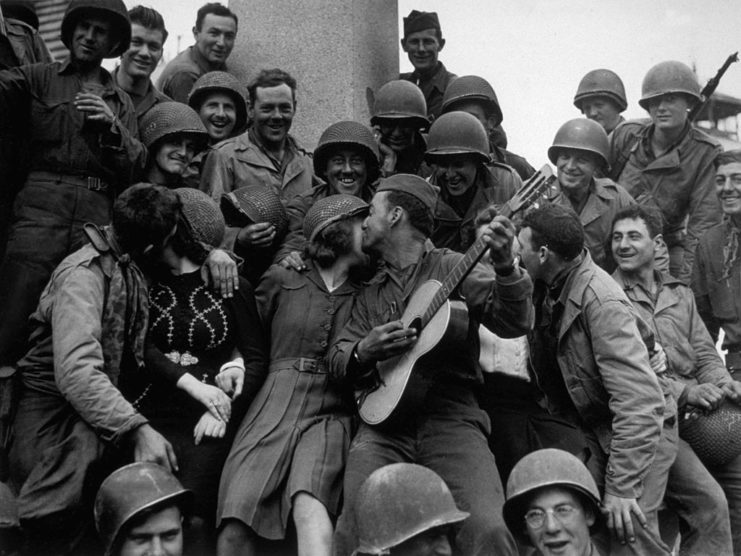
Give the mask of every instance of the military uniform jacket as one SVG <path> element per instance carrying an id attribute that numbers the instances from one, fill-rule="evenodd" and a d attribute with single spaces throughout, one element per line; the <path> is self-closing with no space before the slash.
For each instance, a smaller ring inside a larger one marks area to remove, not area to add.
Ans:
<path id="1" fill-rule="evenodd" d="M 671 264 L 677 278 L 687 281 L 691 273 L 696 245 L 703 233 L 721 220 L 721 213 L 714 189 L 714 160 L 721 148 L 716 141 L 704 133 L 688 125 L 681 139 L 669 151 L 655 158 L 650 147 L 653 124 L 638 125 L 633 122 L 625 122 L 614 130 L 611 145 L 611 164 L 623 153 L 628 152 L 629 156 L 617 180 L 640 204 L 655 204 L 662 212 L 664 219 L 664 238 L 669 248 L 680 247 L 672 255 Z"/>
<path id="2" fill-rule="evenodd" d="M 400 74 L 399 79 L 409 81 L 418 86 L 422 91 L 426 100 L 428 117 L 431 121 L 440 116 L 442 112 L 442 103 L 445 90 L 452 80 L 458 77 L 446 69 L 442 62 L 438 62 L 437 66 L 430 76 L 423 76 L 417 71 Z"/>

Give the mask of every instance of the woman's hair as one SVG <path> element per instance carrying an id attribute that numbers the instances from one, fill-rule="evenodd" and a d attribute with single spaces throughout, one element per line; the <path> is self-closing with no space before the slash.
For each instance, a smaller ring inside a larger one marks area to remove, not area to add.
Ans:
<path id="1" fill-rule="evenodd" d="M 305 250 L 305 256 L 310 259 L 315 261 L 320 268 L 327 268 L 333 265 L 336 260 L 341 256 L 350 253 L 353 247 L 353 226 L 354 222 L 358 217 L 346 218 L 331 224 L 319 233 L 313 241 L 307 243 Z"/>

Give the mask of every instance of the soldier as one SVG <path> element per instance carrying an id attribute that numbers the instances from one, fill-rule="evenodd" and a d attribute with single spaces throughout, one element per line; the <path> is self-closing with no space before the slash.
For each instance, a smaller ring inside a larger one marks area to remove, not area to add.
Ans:
<path id="1" fill-rule="evenodd" d="M 429 181 L 441 188 L 435 209 L 435 225 L 431 238 L 435 246 L 465 252 L 476 239 L 475 218 L 481 210 L 493 204 L 501 205 L 511 198 L 523 182 L 510 166 L 490 161 L 487 136 L 484 128 L 476 118 L 465 112 L 451 112 L 443 115 L 434 122 L 430 130 L 426 158 L 435 170 Z"/>
<path id="2" fill-rule="evenodd" d="M 168 35 L 163 19 L 160 13 L 153 9 L 141 6 L 136 6 L 128 12 L 131 23 L 131 40 L 126 51 L 121 56 L 121 64 L 112 74 L 118 86 L 128 94 L 134 105 L 138 122 L 140 128 L 142 118 L 152 107 L 159 103 L 172 100 L 162 93 L 155 87 L 150 78 L 162 58 L 164 44 Z"/>
<path id="3" fill-rule="evenodd" d="M 247 107 L 244 90 L 237 78 L 226 72 L 214 71 L 203 75 L 196 81 L 188 98 L 188 103 L 199 115 L 209 135 L 209 144 L 213 145 L 221 141 L 235 136 L 243 132 L 247 121 Z"/>
<path id="4" fill-rule="evenodd" d="M 434 471 L 420 465 L 405 463 L 397 463 L 385 466 L 373 472 L 362 485 L 359 491 L 355 511 L 357 516 L 359 545 L 355 552 L 359 555 L 422 556 L 448 556 L 452 554 L 451 543 L 455 537 L 455 530 L 470 515 L 458 509 L 447 485 Z"/>
<path id="5" fill-rule="evenodd" d="M 198 78 L 204 74 L 214 70 L 228 71 L 226 61 L 234 46 L 238 24 L 238 17 L 226 7 L 214 1 L 199 8 L 193 32 L 196 43 L 180 53 L 166 65 L 158 80 L 157 86 L 165 94 L 178 102 L 187 103 L 189 94 Z"/>
<path id="6" fill-rule="evenodd" d="M 623 187 L 608 178 L 595 177 L 608 168 L 609 142 L 604 129 L 594 121 L 582 118 L 569 120 L 559 128 L 548 151 L 549 160 L 556 165 L 560 192 L 551 199 L 552 203 L 571 208 L 578 214 L 585 232 L 585 244 L 595 264 L 603 268 L 613 263 L 607 256 L 612 220 L 618 210 L 636 203 Z"/>
<path id="7" fill-rule="evenodd" d="M 650 114 L 651 122 L 643 125 L 626 122 L 614 130 L 612 139 L 610 161 L 612 168 L 611 177 L 623 186 L 639 204 L 650 204 L 659 208 L 664 218 L 663 237 L 669 250 L 671 275 L 687 283 L 691 273 L 696 245 L 703 233 L 721 220 L 721 213 L 713 187 L 714 166 L 713 161 L 721 148 L 716 141 L 691 125 L 687 115 L 693 105 L 701 100 L 699 84 L 692 70 L 681 62 L 668 61 L 657 64 L 648 71 L 642 83 L 642 96 L 638 103 Z"/>
<path id="8" fill-rule="evenodd" d="M 660 245 L 661 216 L 654 210 L 635 205 L 618 212 L 614 218 L 612 230 L 612 251 L 618 267 L 613 276 L 645 322 L 649 323 L 666 354 L 667 371 L 659 375 L 659 382 L 674 400 L 682 416 L 690 406 L 709 411 L 718 407 L 726 397 L 735 402 L 741 401 L 741 383 L 733 380 L 726 369 L 697 310 L 694 297 L 689 288 L 669 275 L 656 270 L 654 252 Z M 670 471 L 666 494 L 667 505 L 684 520 L 680 551 L 684 554 L 741 554 L 741 524 L 737 521 L 741 513 L 741 456 L 722 466 L 708 470 L 685 440 L 679 438 L 677 458 Z M 735 529 L 736 551 L 732 548 L 731 533 Z M 735 518 L 729 522 L 729 505 Z"/>
<path id="9" fill-rule="evenodd" d="M 404 18 L 404 36 L 401 40 L 401 44 L 414 68 L 413 72 L 400 74 L 400 79 L 412 82 L 422 90 L 426 102 L 428 118 L 432 121 L 439 116 L 442 110 L 442 98 L 447 87 L 456 76 L 446 70 L 445 66 L 438 60 L 438 56 L 445 44 L 438 17 L 437 12 L 421 12 L 413 9 L 408 16 Z"/>
<path id="10" fill-rule="evenodd" d="M 228 193 L 244 185 L 260 185 L 270 189 L 286 203 L 295 196 L 309 191 L 314 184 L 313 165 L 310 153 L 299 146 L 296 141 L 289 133 L 296 108 L 296 80 L 280 68 L 261 71 L 248 88 L 250 100 L 248 115 L 253 124 L 244 134 L 221 142 L 210 151 L 202 167 L 200 189 L 210 194 L 218 202 L 224 193 Z M 270 246 L 276 238 L 277 230 L 268 222 L 259 222 L 239 229 L 227 228 L 224 245 L 231 249 L 235 247 L 235 242 L 246 248 Z"/>
<path id="11" fill-rule="evenodd" d="M 385 84 L 379 90 L 375 98 L 371 123 L 377 133 L 378 145 L 383 158 L 382 171 L 384 177 L 388 177 L 396 173 L 408 173 L 428 177 L 431 171 L 424 163 L 424 155 L 426 144 L 421 132 L 427 129 L 429 122 L 426 116 L 426 106 L 424 96 L 418 86 L 403 80 L 396 80 Z"/>
<path id="12" fill-rule="evenodd" d="M 72 0 L 65 13 L 61 28 L 62 41 L 71 50 L 68 61 L 17 67 L 0 73 L 0 128 L 4 128 L 7 115 L 21 113 L 30 131 L 30 172 L 15 200 L 13 221 L 6 253 L 0 272 L 0 366 L 13 364 L 22 353 L 28 316 L 37 304 L 39 295 L 56 265 L 66 256 L 84 243 L 83 224 L 89 221 L 101 225 L 108 223 L 113 198 L 143 167 L 146 149 L 138 142 L 136 117 L 129 97 L 116 86 L 110 74 L 101 67 L 102 59 L 121 55 L 129 44 L 131 25 L 122 0 Z"/>
<path id="13" fill-rule="evenodd" d="M 442 103 L 442 112 L 459 111 L 466 112 L 476 117 L 483 125 L 489 138 L 489 146 L 492 160 L 513 167 L 524 181 L 535 173 L 535 169 L 528 163 L 526 159 L 507 150 L 501 145 L 500 136 L 497 130 L 501 128 L 503 114 L 496 95 L 490 84 L 481 77 L 471 75 L 457 78 L 452 81 L 445 91 Z"/>
<path id="14" fill-rule="evenodd" d="M 193 503 L 192 492 L 185 489 L 177 479 L 164 468 L 156 464 L 140 462 L 127 465 L 111 473 L 101 485 L 96 496 L 94 509 L 95 525 L 104 545 L 106 556 L 183 556 L 183 523 Z"/>
<path id="15" fill-rule="evenodd" d="M 573 102 L 585 117 L 598 123 L 603 127 L 610 138 L 613 131 L 617 126 L 626 121 L 620 114 L 628 107 L 623 82 L 617 74 L 607 69 L 596 69 L 587 73 L 579 83 Z"/>
<path id="16" fill-rule="evenodd" d="M 569 421 L 582 430 L 591 456 L 586 463 L 596 482 L 604 492 L 602 502 L 611 536 L 610 554 L 670 554 L 659 535 L 657 514 L 664 495 L 668 473 L 677 451 L 661 430 L 665 406 L 664 398 L 636 323 L 634 309 L 613 279 L 594 264 L 584 246 L 584 233 L 579 218 L 573 210 L 559 205 L 547 204 L 526 214 L 518 238 L 521 261 L 536 282 L 534 298 L 536 321 L 530 339 L 532 368 L 549 412 Z"/>
<path id="17" fill-rule="evenodd" d="M 457 533 L 455 544 L 460 554 L 516 554 L 516 547 L 499 516 L 503 497 L 494 459 L 487 446 L 488 420 L 476 402 L 475 393 L 482 380 L 476 360 L 478 353 L 478 329 L 480 321 L 504 337 L 523 335 L 529 328 L 531 313 L 529 298 L 532 286 L 528 276 L 515 265 L 511 249 L 514 233 L 512 224 L 505 217 L 498 217 L 484 230 L 493 268 L 477 264 L 456 289 L 454 299 L 464 299 L 472 317 L 461 329 L 460 340 L 439 348 L 425 366 L 421 381 L 412 381 L 410 394 L 421 403 L 399 408 L 405 417 L 398 426 L 361 424 L 350 448 L 344 483 L 345 509 L 339 518 L 335 538 L 336 554 L 347 556 L 356 545 L 353 509 L 361 483 L 375 470 L 391 462 L 422 462 L 441 475 L 451 490 L 456 501 L 472 514 Z M 407 350 L 417 341 L 417 330 L 402 325 L 400 318 L 411 293 L 428 279 L 442 280 L 462 258 L 460 254 L 444 249 L 433 249 L 429 244 L 437 193 L 434 187 L 418 176 L 398 174 L 381 180 L 372 201 L 370 212 L 363 225 L 363 250 L 382 259 L 381 271 L 358 295 L 349 320 L 330 352 L 330 372 L 357 387 L 373 386 L 377 363 Z"/>
<path id="18" fill-rule="evenodd" d="M 522 458 L 513 469 L 507 484 L 507 500 L 504 507 L 504 517 L 512 534 L 524 545 L 535 547 L 537 556 L 549 556 L 566 553 L 570 556 L 599 556 L 599 552 L 590 539 L 591 532 L 605 526 L 600 506 L 600 494 L 594 480 L 580 459 L 566 451 L 555 449 L 542 449 L 531 453 Z"/>
<path id="19" fill-rule="evenodd" d="M 305 269 L 301 255 L 306 239 L 303 233 L 304 220 L 308 211 L 319 199 L 338 194 L 347 194 L 362 198 L 366 202 L 370 201 L 375 191 L 376 183 L 380 175 L 379 160 L 379 153 L 373 133 L 365 125 L 352 121 L 342 121 L 331 125 L 322 133 L 313 157 L 315 175 L 325 181 L 307 192 L 292 199 L 285 208 L 289 219 L 289 228 L 285 241 L 274 257 L 284 268 Z"/>

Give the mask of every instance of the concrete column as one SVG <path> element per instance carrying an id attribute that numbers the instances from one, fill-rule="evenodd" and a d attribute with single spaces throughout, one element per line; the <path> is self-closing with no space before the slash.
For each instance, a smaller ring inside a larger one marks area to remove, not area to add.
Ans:
<path id="1" fill-rule="evenodd" d="M 232 72 L 247 84 L 261 69 L 279 67 L 298 79 L 297 110 L 291 132 L 305 148 L 313 150 L 322 131 L 330 124 L 341 120 L 350 119 L 369 124 L 370 116 L 366 99 L 366 87 L 376 90 L 387 81 L 398 78 L 398 9 L 396 0 L 229 0 L 229 8 L 240 17 L 237 41 L 228 63 Z"/>

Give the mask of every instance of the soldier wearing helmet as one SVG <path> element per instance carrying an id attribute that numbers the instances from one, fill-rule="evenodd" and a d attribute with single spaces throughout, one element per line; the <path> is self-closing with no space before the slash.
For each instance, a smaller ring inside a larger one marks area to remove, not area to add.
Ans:
<path id="1" fill-rule="evenodd" d="M 489 138 L 489 145 L 491 157 L 493 161 L 509 165 L 516 170 L 522 180 L 526 180 L 535 173 L 534 168 L 522 157 L 506 150 L 506 142 L 502 146 L 500 133 L 503 116 L 496 94 L 490 84 L 484 79 L 477 76 L 472 75 L 455 78 L 446 89 L 442 104 L 442 112 L 461 111 L 466 112 L 476 117 L 483 125 Z"/>
<path id="2" fill-rule="evenodd" d="M 214 71 L 203 75 L 196 81 L 188 98 L 188 103 L 199 115 L 209 134 L 209 144 L 214 144 L 239 134 L 243 132 L 247 122 L 247 106 L 245 96 L 246 92 L 237 78 L 226 72 Z"/>
<path id="3" fill-rule="evenodd" d="M 422 90 L 426 102 L 427 116 L 431 122 L 442 113 L 442 101 L 445 90 L 450 83 L 456 76 L 448 71 L 438 57 L 439 53 L 445 45 L 437 13 L 412 10 L 408 16 L 404 18 L 404 36 L 401 40 L 401 44 L 414 68 L 413 72 L 400 74 L 399 79 L 412 82 Z"/>
<path id="4" fill-rule="evenodd" d="M 611 554 L 670 554 L 659 534 L 657 513 L 664 496 L 669 470 L 676 454 L 676 447 L 666 435 L 673 423 L 671 407 L 665 414 L 665 398 L 649 357 L 650 335 L 644 340 L 639 329 L 635 311 L 617 283 L 593 262 L 584 245 L 584 232 L 578 215 L 570 208 L 554 204 L 548 204 L 526 213 L 518 237 L 521 261 L 535 281 L 534 301 L 536 321 L 529 337 L 532 368 L 549 413 L 569 422 L 581 432 L 591 455 L 586 463 L 597 484 L 603 491 L 602 502 L 611 534 Z M 592 122 L 603 133 L 603 128 Z"/>
<path id="5" fill-rule="evenodd" d="M 488 419 L 479 407 L 475 396 L 483 380 L 477 363 L 479 324 L 507 337 L 521 336 L 528 330 L 531 313 L 530 298 L 531 282 L 514 263 L 512 248 L 515 228 L 505 216 L 498 216 L 483 229 L 483 242 L 489 247 L 490 265 L 476 264 L 450 296 L 471 310 L 459 337 L 448 345 L 440 345 L 427 362 L 424 381 L 410 381 L 409 394 L 420 403 L 399 406 L 400 417 L 381 423 L 362 422 L 351 444 L 344 483 L 344 509 L 336 525 L 335 544 L 337 555 L 348 556 L 357 546 L 353 512 L 362 482 L 378 468 L 393 462 L 423 463 L 436 470 L 453 492 L 456 502 L 472 514 L 455 533 L 455 551 L 466 555 L 516 554 L 516 548 L 501 519 L 502 491 L 494 458 L 487 445 Z M 412 292 L 429 280 L 443 280 L 463 256 L 459 253 L 430 246 L 438 189 L 417 175 L 397 174 L 380 180 L 363 226 L 363 251 L 381 261 L 378 274 L 357 294 L 353 310 L 329 353 L 330 373 L 360 390 L 373 389 L 378 381 L 376 363 L 404 353 L 417 341 L 418 331 L 400 321 Z M 466 115 L 480 127 L 483 146 L 487 144 L 483 128 L 472 116 Z"/>
<path id="6" fill-rule="evenodd" d="M 148 150 L 148 158 L 145 170 L 145 182 L 172 188 L 183 187 L 185 173 L 197 173 L 197 169 L 192 169 L 194 156 L 205 149 L 208 139 L 206 129 L 195 111 L 188 106 L 172 101 L 159 104 L 149 110 L 142 119 L 140 133 L 142 141 Z"/>
<path id="7" fill-rule="evenodd" d="M 505 520 L 512 534 L 525 546 L 533 546 L 538 556 L 562 555 L 567 556 L 599 556 L 599 552 L 590 539 L 592 532 L 600 529 L 605 524 L 600 507 L 600 494 L 596 484 L 589 471 L 578 457 L 562 450 L 549 448 L 538 450 L 523 457 L 514 467 L 507 483 L 507 498 L 503 510 Z"/>
<path id="8" fill-rule="evenodd" d="M 361 486 L 353 511 L 357 522 L 359 544 L 354 554 L 366 556 L 387 554 L 393 556 L 443 556 L 452 554 L 451 543 L 455 537 L 455 529 L 470 515 L 458 509 L 448 487 L 437 473 L 421 465 L 406 463 L 396 463 L 379 468 L 370 475 Z"/>
<path id="9" fill-rule="evenodd" d="M 424 163 L 424 153 L 426 144 L 421 132 L 427 129 L 429 122 L 426 116 L 426 105 L 423 93 L 415 84 L 402 80 L 396 80 L 387 83 L 381 87 L 375 97 L 371 123 L 376 133 L 382 158 L 382 172 L 385 177 L 398 173 L 409 173 L 428 177 L 431 170 Z"/>
<path id="10" fill-rule="evenodd" d="M 606 69 L 596 69 L 587 73 L 579 83 L 574 99 L 574 104 L 582 113 L 585 117 L 595 121 L 601 125 L 609 136 L 617 126 L 626 120 L 620 115 L 627 107 L 627 101 L 624 86 L 619 76 L 613 71 Z"/>
<path id="11" fill-rule="evenodd" d="M 131 40 L 126 50 L 121 54 L 120 65 L 113 71 L 113 76 L 117 84 L 130 96 L 135 108 L 140 128 L 142 117 L 154 106 L 160 103 L 170 101 L 169 97 L 158 90 L 151 81 L 150 77 L 160 62 L 163 54 L 163 47 L 168 35 L 162 15 L 154 9 L 142 6 L 136 6 L 128 11 L 131 24 Z"/>
<path id="12" fill-rule="evenodd" d="M 571 208 L 578 214 L 584 228 L 586 246 L 596 264 L 603 268 L 612 265 L 611 258 L 607 256 L 606 245 L 610 235 L 612 220 L 618 210 L 636 203 L 623 187 L 608 178 L 597 177 L 608 170 L 609 143 L 606 132 L 597 122 L 583 118 L 577 118 L 564 123 L 558 130 L 548 151 L 549 160 L 556 166 L 559 185 L 559 191 L 550 202 Z"/>
<path id="13" fill-rule="evenodd" d="M 658 375 L 661 384 L 683 416 L 690 408 L 699 408 L 709 412 L 718 408 L 726 400 L 737 403 L 741 401 L 741 382 L 735 381 L 726 369 L 700 316 L 691 290 L 679 281 L 656 269 L 654 254 L 660 245 L 661 217 L 655 209 L 636 205 L 616 213 L 613 221 L 611 247 L 618 267 L 613 276 L 645 322 L 649 323 L 666 353 L 667 372 Z M 688 442 L 677 438 L 677 428 L 665 429 L 665 434 L 673 436 L 673 442 L 678 444 L 677 457 L 670 474 L 665 497 L 668 507 L 679 515 L 684 523 L 680 551 L 687 554 L 734 554 L 730 532 L 735 529 L 738 544 L 741 525 L 729 521 L 729 506 L 735 518 L 741 510 L 741 465 L 741 457 L 738 453 L 708 470 Z M 721 434 L 721 444 L 731 444 L 727 428 Z"/>
<path id="14" fill-rule="evenodd" d="M 488 139 L 483 126 L 475 117 L 465 112 L 450 112 L 444 114 L 433 123 L 428 138 L 426 160 L 434 169 L 430 181 L 441 188 L 435 209 L 435 226 L 431 238 L 436 247 L 445 247 L 464 253 L 474 241 L 476 234 L 474 223 L 476 216 L 481 210 L 492 204 L 501 205 L 510 199 L 522 184 L 520 177 L 510 166 L 490 161 Z"/>
<path id="15" fill-rule="evenodd" d="M 184 488 L 178 480 L 166 469 L 156 464 L 140 462 L 125 466 L 115 471 L 104 480 L 99 489 L 95 501 L 94 511 L 95 525 L 105 549 L 105 556 L 183 556 L 183 524 L 193 505 L 192 492 Z"/>
<path id="16" fill-rule="evenodd" d="M 699 84 L 693 71 L 682 62 L 666 61 L 656 65 L 647 72 L 642 84 L 642 96 L 638 103 L 650 114 L 651 122 L 640 126 L 626 121 L 614 131 L 611 144 L 610 162 L 613 168 L 610 176 L 623 186 L 639 204 L 656 206 L 661 212 L 664 220 L 662 233 L 669 250 L 671 275 L 686 282 L 690 277 L 696 245 L 703 233 L 721 220 L 721 212 L 713 186 L 714 169 L 713 161 L 720 150 L 719 144 L 712 138 L 694 127 L 688 119 L 688 112 L 695 103 L 701 101 Z"/>
<path id="17" fill-rule="evenodd" d="M 108 223 L 113 199 L 143 167 L 146 151 L 137 139 L 137 122 L 130 98 L 116 86 L 110 74 L 101 65 L 102 59 L 120 56 L 130 42 L 131 26 L 122 0 L 72 0 L 67 7 L 61 26 L 61 39 L 70 51 L 70 58 L 63 62 L 22 66 L 0 72 L 0 114 L 19 114 L 30 133 L 28 174 L 15 199 L 11 230 L 5 256 L 0 268 L 3 286 L 0 296 L 0 366 L 13 364 L 21 354 L 26 337 L 27 321 L 55 266 L 67 255 L 85 242 L 82 227 L 87 222 L 103 225 Z"/>
<path id="18" fill-rule="evenodd" d="M 330 195 L 343 194 L 352 195 L 369 202 L 375 190 L 375 186 L 380 174 L 378 145 L 372 132 L 363 124 L 352 121 L 342 121 L 330 125 L 321 135 L 313 157 L 315 175 L 324 181 L 304 194 L 296 196 L 288 203 L 286 210 L 289 220 L 288 233 L 274 260 L 286 268 L 303 270 L 304 266 L 301 254 L 306 239 L 303 233 L 304 222 L 307 212 L 317 201 Z"/>

